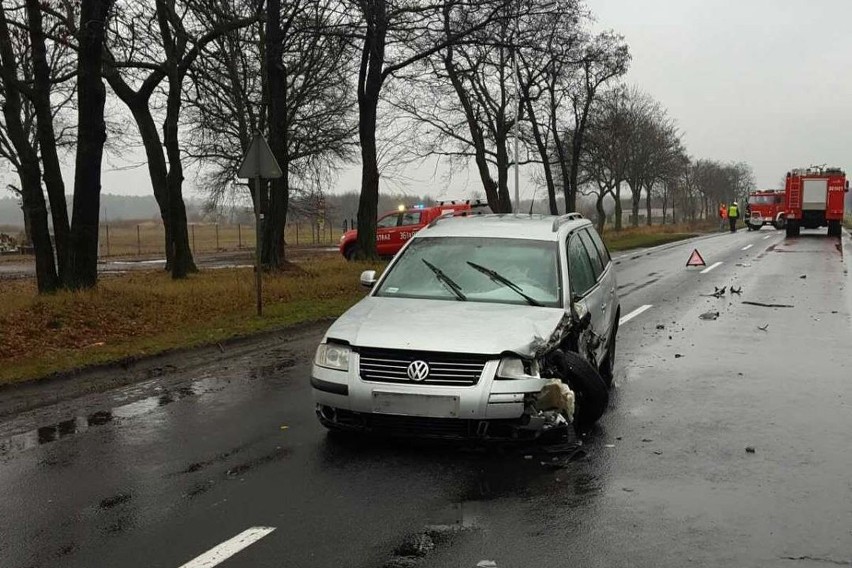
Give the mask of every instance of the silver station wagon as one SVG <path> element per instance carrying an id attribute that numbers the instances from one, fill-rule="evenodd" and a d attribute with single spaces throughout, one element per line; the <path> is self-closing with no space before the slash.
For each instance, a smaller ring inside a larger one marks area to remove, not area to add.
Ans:
<path id="1" fill-rule="evenodd" d="M 567 431 L 570 425 L 581 436 L 605 411 L 613 375 L 620 308 L 613 265 L 607 249 L 591 223 L 576 213 L 559 216 L 521 215 L 485 215 L 450 213 L 418 232 L 395 257 L 378 280 L 375 271 L 363 272 L 360 280 L 371 292 L 332 324 L 317 349 L 311 377 L 318 418 L 329 429 L 444 438 L 533 439 L 548 431 Z"/>

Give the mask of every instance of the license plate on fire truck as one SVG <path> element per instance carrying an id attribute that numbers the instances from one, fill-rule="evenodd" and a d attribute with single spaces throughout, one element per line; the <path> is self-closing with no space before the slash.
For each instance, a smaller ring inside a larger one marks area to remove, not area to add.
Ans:
<path id="1" fill-rule="evenodd" d="M 441 418 L 457 418 L 459 414 L 459 396 L 443 396 L 377 391 L 373 391 L 373 412 L 379 414 Z"/>

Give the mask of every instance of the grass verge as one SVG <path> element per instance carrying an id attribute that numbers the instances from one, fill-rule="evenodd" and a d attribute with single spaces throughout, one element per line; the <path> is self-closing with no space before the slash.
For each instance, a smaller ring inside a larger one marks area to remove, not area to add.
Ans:
<path id="1" fill-rule="evenodd" d="M 362 270 L 380 266 L 346 262 L 334 257 L 303 263 L 284 273 L 264 275 L 264 316 L 255 316 L 254 273 L 252 269 L 225 269 L 204 271 L 183 281 L 174 281 L 164 272 L 136 272 L 101 278 L 96 289 L 37 296 L 34 281 L 28 280 L 3 281 L 0 296 L 0 385 L 35 379 L 54 373 L 119 360 L 127 357 L 151 355 L 171 349 L 212 343 L 236 336 L 339 315 L 364 295 L 357 278 Z"/>
<path id="2" fill-rule="evenodd" d="M 697 224 L 659 225 L 627 228 L 617 232 L 611 229 L 605 230 L 602 236 L 610 251 L 621 251 L 630 249 L 651 247 L 694 237 L 699 235 L 719 231 L 719 225 L 714 222 Z"/>

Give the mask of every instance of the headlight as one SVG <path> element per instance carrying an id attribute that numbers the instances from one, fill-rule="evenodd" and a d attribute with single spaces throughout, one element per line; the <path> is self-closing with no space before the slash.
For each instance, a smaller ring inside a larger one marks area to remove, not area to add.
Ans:
<path id="1" fill-rule="evenodd" d="M 315 364 L 321 367 L 338 370 L 348 370 L 349 366 L 349 358 L 351 350 L 349 346 L 333 343 L 321 343 L 317 349 L 315 359 Z"/>
<path id="2" fill-rule="evenodd" d="M 503 379 L 520 379 L 539 378 L 539 371 L 537 362 L 526 360 L 516 357 L 504 357 L 499 364 L 497 371 L 497 377 Z"/>

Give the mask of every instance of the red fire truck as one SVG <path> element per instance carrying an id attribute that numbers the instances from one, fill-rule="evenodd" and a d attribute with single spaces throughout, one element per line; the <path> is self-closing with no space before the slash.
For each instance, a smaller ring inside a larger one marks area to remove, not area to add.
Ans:
<path id="1" fill-rule="evenodd" d="M 780 230 L 784 228 L 785 222 L 784 190 L 758 190 L 749 193 L 746 211 L 745 221 L 749 230 L 758 230 L 764 225 L 769 224 Z"/>
<path id="2" fill-rule="evenodd" d="M 379 217 L 377 223 L 376 244 L 379 257 L 393 257 L 411 237 L 419 230 L 442 215 L 459 211 L 470 211 L 474 208 L 487 207 L 487 204 L 482 203 L 478 200 L 453 200 L 451 201 L 439 201 L 437 205 L 428 207 L 418 205 L 411 207 L 401 206 L 398 210 L 386 213 Z M 357 230 L 349 230 L 341 237 L 339 247 L 340 252 L 347 260 L 352 260 L 357 252 Z"/>
<path id="3" fill-rule="evenodd" d="M 843 216 L 845 195 L 849 188 L 845 172 L 839 168 L 828 168 L 821 166 L 802 169 L 795 169 L 787 173 L 785 189 L 786 236 L 799 236 L 801 227 L 809 229 L 828 226 L 828 236 L 840 236 Z"/>

